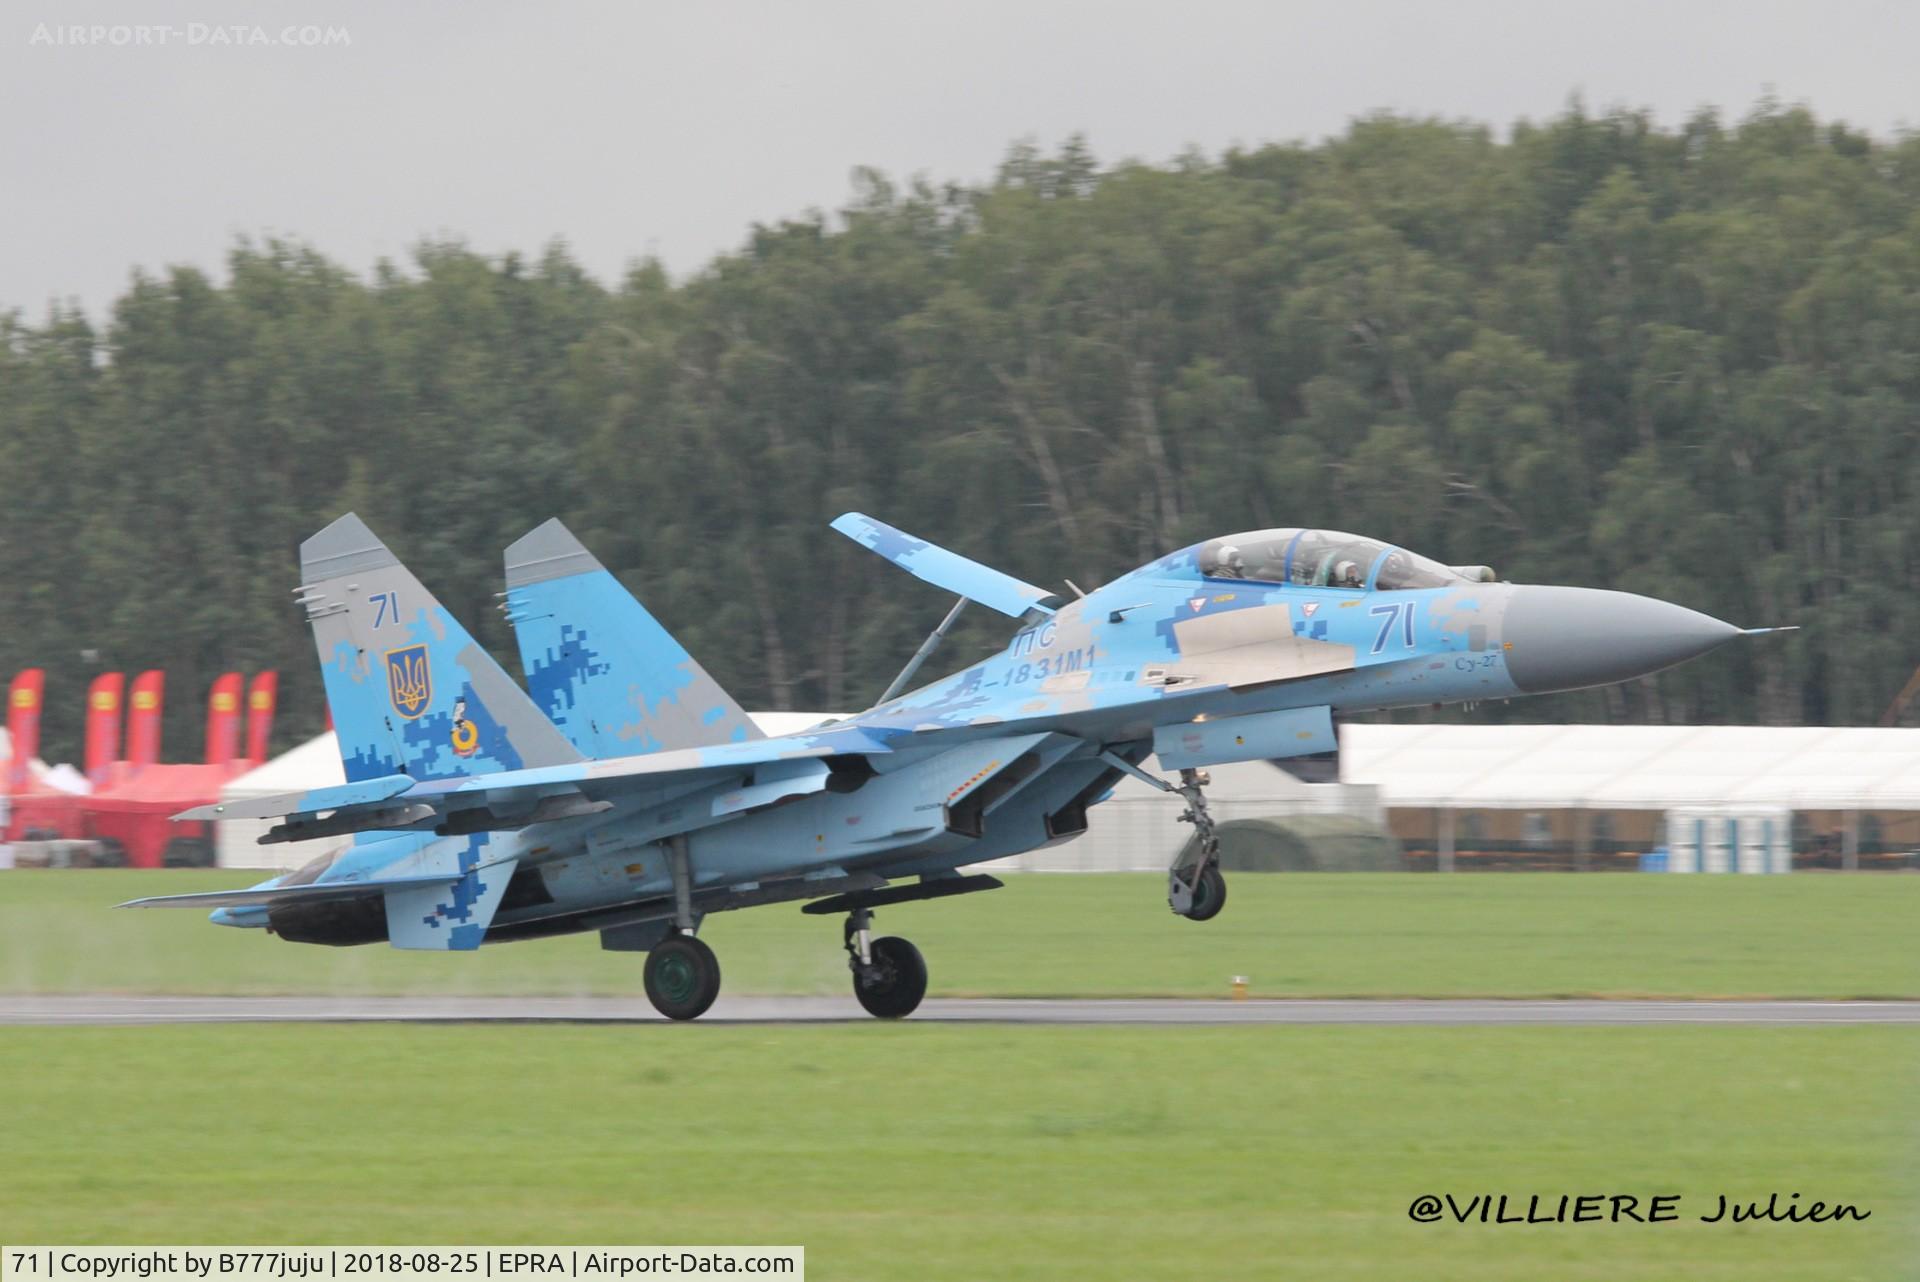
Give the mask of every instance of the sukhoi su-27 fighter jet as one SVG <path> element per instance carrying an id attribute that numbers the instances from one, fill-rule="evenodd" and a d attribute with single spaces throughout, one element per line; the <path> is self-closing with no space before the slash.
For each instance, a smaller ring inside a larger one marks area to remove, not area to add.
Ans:
<path id="1" fill-rule="evenodd" d="M 687 1020 L 706 1012 L 720 989 L 720 965 L 698 931 L 707 914 L 794 900 L 808 913 L 842 915 L 855 996 L 876 1017 L 907 1016 L 924 996 L 928 969 L 912 942 L 872 934 L 874 911 L 897 903 L 991 890 L 1002 883 L 965 867 L 1080 836 L 1118 779 L 1130 775 L 1178 797 L 1200 837 L 1168 873 L 1171 910 L 1196 922 L 1215 917 L 1227 897 L 1204 790 L 1207 765 L 1332 751 L 1336 712 L 1504 698 L 1625 681 L 1685 661 L 1742 635 L 1743 629 L 1671 603 L 1607 590 L 1498 583 L 1486 567 L 1451 567 L 1365 537 L 1325 530 L 1269 529 L 1221 537 L 1174 552 L 1083 595 L 1058 596 L 855 512 L 833 522 L 834 529 L 959 600 L 874 708 L 797 733 L 768 738 L 689 653 L 557 520 L 541 525 L 505 551 L 506 601 L 527 681 L 523 690 L 355 515 L 344 516 L 302 544 L 300 602 L 310 619 L 345 768 L 345 785 L 189 811 L 182 818 L 279 817 L 266 843 L 351 834 L 351 844 L 251 889 L 134 901 L 140 905 L 207 905 L 219 925 L 265 929 L 291 942 L 449 950 L 596 930 L 604 948 L 645 953 L 644 989 L 660 1013 Z M 913 675 L 969 602 L 1009 618 L 1006 649 L 948 677 L 908 690 Z"/>

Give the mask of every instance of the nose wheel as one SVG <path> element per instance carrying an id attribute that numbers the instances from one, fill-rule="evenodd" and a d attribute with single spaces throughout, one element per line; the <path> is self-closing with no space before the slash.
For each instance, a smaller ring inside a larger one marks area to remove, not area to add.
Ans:
<path id="1" fill-rule="evenodd" d="M 849 914 L 844 929 L 844 943 L 849 956 L 855 997 L 869 1014 L 882 1019 L 898 1019 L 913 1013 L 925 996 L 928 978 L 925 961 L 917 947 L 904 937 L 871 937 L 871 910 L 860 907 Z"/>
<path id="2" fill-rule="evenodd" d="M 1186 887 L 1170 875 L 1170 883 L 1187 891 L 1186 905 L 1183 909 L 1176 901 L 1178 890 L 1170 888 L 1169 903 L 1177 914 L 1194 921 L 1207 921 L 1218 915 L 1226 901 L 1227 888 L 1224 876 L 1218 867 L 1210 865 L 1202 869 L 1196 882 L 1190 887 Z"/>

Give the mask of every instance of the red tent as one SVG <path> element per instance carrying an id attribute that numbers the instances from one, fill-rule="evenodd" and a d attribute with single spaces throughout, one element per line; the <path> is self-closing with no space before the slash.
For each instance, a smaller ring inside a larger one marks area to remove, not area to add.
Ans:
<path id="1" fill-rule="evenodd" d="M 25 790 L 10 797 L 10 819 L 4 836 L 7 840 L 18 841 L 54 838 L 76 838 L 83 835 L 83 808 L 89 800 L 88 796 L 61 790 L 44 782 L 39 771 L 30 767 Z"/>
<path id="2" fill-rule="evenodd" d="M 151 764 L 127 780 L 80 800 L 91 836 L 122 844 L 128 866 L 154 868 L 172 862 L 212 864 L 210 825 L 204 822 L 176 823 L 169 816 L 191 807 L 217 801 L 221 787 L 235 772 L 235 763 L 199 764 Z M 176 841 L 182 843 L 168 859 L 169 846 Z"/>

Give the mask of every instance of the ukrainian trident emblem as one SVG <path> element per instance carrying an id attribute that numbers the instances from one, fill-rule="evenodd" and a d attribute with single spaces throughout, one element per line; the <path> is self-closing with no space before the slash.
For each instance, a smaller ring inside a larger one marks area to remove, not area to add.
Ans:
<path id="1" fill-rule="evenodd" d="M 430 668 L 426 644 L 418 644 L 390 651 L 385 655 L 391 703 L 404 719 L 417 719 L 425 710 L 432 697 Z"/>

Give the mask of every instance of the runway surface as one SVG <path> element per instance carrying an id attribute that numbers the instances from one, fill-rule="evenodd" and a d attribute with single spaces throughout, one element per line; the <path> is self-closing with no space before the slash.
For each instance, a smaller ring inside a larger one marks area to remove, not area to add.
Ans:
<path id="1" fill-rule="evenodd" d="M 1269 1000 L 977 999 L 935 998 L 924 1002 L 912 1021 L 1068 1025 L 1191 1025 L 1306 1024 L 1395 1025 L 1920 1024 L 1920 1001 L 1623 1001 L 1601 1000 Z M 567 997 L 148 997 L 79 995 L 71 996 L 0 996 L 0 1025 L 103 1025 L 256 1022 L 493 1022 L 666 1023 L 643 998 Z M 700 1022 L 707 1023 L 814 1023 L 869 1020 L 851 997 L 722 997 Z"/>

